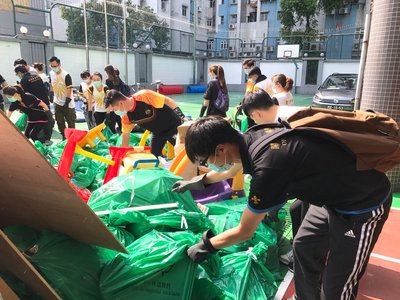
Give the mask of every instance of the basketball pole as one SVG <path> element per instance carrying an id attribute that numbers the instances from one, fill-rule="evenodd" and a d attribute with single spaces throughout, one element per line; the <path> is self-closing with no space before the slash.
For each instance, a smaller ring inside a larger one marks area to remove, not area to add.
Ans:
<path id="1" fill-rule="evenodd" d="M 292 58 L 292 62 L 294 63 L 295 67 L 295 71 L 294 86 L 294 93 L 297 94 L 297 85 L 296 87 L 297 81 L 297 76 L 298 70 L 299 68 L 297 63 L 295 59 L 296 58 Z"/>

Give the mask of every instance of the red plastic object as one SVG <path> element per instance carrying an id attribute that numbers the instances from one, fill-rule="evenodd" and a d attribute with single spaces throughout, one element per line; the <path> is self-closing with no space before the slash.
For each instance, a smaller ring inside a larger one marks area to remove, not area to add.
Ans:
<path id="1" fill-rule="evenodd" d="M 121 164 L 122 159 L 123 159 L 127 152 L 131 151 L 134 149 L 131 147 L 116 147 L 110 146 L 109 149 L 112 159 L 115 163 L 113 166 L 109 165 L 104 179 L 103 184 L 105 184 L 112 179 L 118 175 L 119 168 Z"/>
<path id="2" fill-rule="evenodd" d="M 127 147 L 116 147 L 110 146 L 109 149 L 113 161 L 115 161 L 115 165 L 109 165 L 104 179 L 103 184 L 105 184 L 112 179 L 118 175 L 120 165 L 121 165 L 122 160 L 128 152 L 145 151 L 151 151 L 151 147 L 147 146 Z"/>
<path id="3" fill-rule="evenodd" d="M 81 188 L 76 186 L 69 180 L 68 181 L 69 185 L 73 188 L 80 198 L 86 203 L 87 203 L 91 195 L 91 192 L 85 188 Z"/>
<path id="4" fill-rule="evenodd" d="M 64 132 L 67 139 L 68 140 L 65 147 L 59 162 L 58 167 L 58 171 L 61 176 L 66 179 L 68 179 L 68 174 L 69 174 L 75 152 L 75 150 L 77 143 L 85 137 L 87 133 L 87 131 L 80 130 L 68 128 L 66 128 Z"/>
<path id="5" fill-rule="evenodd" d="M 159 89 L 159 93 L 163 94 L 164 95 L 177 94 L 181 94 L 185 91 L 184 90 L 183 86 L 160 86 Z"/>

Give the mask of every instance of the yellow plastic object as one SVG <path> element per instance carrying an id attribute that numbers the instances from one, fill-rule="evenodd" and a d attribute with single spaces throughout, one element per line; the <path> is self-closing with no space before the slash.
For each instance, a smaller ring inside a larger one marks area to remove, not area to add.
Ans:
<path id="1" fill-rule="evenodd" d="M 97 160 L 106 164 L 110 165 L 114 165 L 115 163 L 113 160 L 107 159 L 101 156 L 97 155 L 82 149 L 84 148 L 80 147 L 82 146 L 76 145 L 75 152 L 76 153 L 81 155 L 84 156 L 88 157 L 92 159 Z"/>
<path id="2" fill-rule="evenodd" d="M 150 133 L 150 131 L 146 130 L 143 134 L 143 135 L 139 143 L 139 146 L 145 146 L 146 144 L 147 139 Z"/>
<path id="3" fill-rule="evenodd" d="M 167 158 L 168 160 L 172 160 L 175 156 L 174 146 L 168 141 L 167 142 Z"/>
<path id="4" fill-rule="evenodd" d="M 244 189 L 244 179 L 243 170 L 239 171 L 233 178 L 232 184 L 232 188 L 233 192 L 237 192 L 245 190 Z"/>
<path id="5" fill-rule="evenodd" d="M 176 157 L 174 161 L 170 167 L 169 171 L 174 173 L 176 168 L 181 161 L 184 157 L 186 155 L 186 151 L 185 148 L 183 148 Z"/>
<path id="6" fill-rule="evenodd" d="M 144 161 L 147 160 L 157 160 L 157 157 L 150 153 L 142 152 L 129 152 L 122 160 L 123 164 L 123 168 L 120 169 L 119 175 L 121 175 L 129 173 L 133 171 L 135 162 L 142 160 Z M 143 162 L 145 163 L 140 163 L 137 168 L 151 168 L 155 167 L 155 166 L 154 162 Z"/>
<path id="7" fill-rule="evenodd" d="M 102 130 L 104 129 L 106 125 L 103 123 L 91 129 L 83 139 L 77 143 L 81 148 L 86 147 L 84 146 L 88 145 L 92 148 L 96 147 L 94 141 L 96 137 L 100 138 L 103 141 L 107 140 L 106 139 L 104 135 L 102 134 Z"/>
<path id="8" fill-rule="evenodd" d="M 190 161 L 187 155 L 185 154 L 183 158 L 180 160 L 179 164 L 178 164 L 173 172 L 175 175 L 182 176 L 183 173 L 185 169 L 189 163 Z"/>

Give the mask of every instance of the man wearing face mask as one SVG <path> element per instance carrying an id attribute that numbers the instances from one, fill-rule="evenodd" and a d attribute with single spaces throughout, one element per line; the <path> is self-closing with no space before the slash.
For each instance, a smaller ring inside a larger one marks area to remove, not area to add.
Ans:
<path id="1" fill-rule="evenodd" d="M 75 128 L 76 113 L 75 110 L 75 103 L 72 94 L 72 81 L 71 77 L 68 72 L 61 68 L 61 64 L 58 58 L 53 56 L 49 60 L 51 69 L 50 73 L 51 81 L 51 91 L 54 92 L 54 98 L 55 118 L 57 122 L 58 128 L 64 140 L 65 138 L 64 131 L 66 127 L 64 122 L 67 122 L 68 128 Z"/>
<path id="2" fill-rule="evenodd" d="M 27 71 L 25 66 L 19 63 L 14 70 L 16 75 L 19 80 L 20 84 L 24 90 L 24 91 L 34 95 L 39 99 L 43 101 L 47 106 L 50 106 L 50 103 L 48 95 L 47 90 L 40 76 L 36 75 L 33 75 Z"/>
<path id="3" fill-rule="evenodd" d="M 105 108 L 109 108 L 122 118 L 122 147 L 128 147 L 129 141 L 130 133 L 136 124 L 151 132 L 152 133 L 151 144 L 151 153 L 158 157 L 161 156 L 163 147 L 168 140 L 174 146 L 176 141 L 177 127 L 183 123 L 184 115 L 173 99 L 150 90 L 142 90 L 129 97 L 124 96 L 122 93 L 116 90 L 111 90 L 107 95 L 105 99 Z"/>
<path id="4" fill-rule="evenodd" d="M 252 82 L 254 86 L 252 91 L 263 90 L 265 91 L 271 96 L 273 92 L 272 89 L 273 85 L 271 80 L 261 73 L 261 71 L 259 67 L 255 66 L 250 70 L 248 75 L 249 77 L 249 81 L 251 81 Z"/>

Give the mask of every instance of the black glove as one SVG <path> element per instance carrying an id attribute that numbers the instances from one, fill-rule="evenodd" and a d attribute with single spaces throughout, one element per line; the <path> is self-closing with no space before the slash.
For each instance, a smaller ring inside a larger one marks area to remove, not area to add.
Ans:
<path id="1" fill-rule="evenodd" d="M 189 190 L 204 190 L 205 186 L 203 182 L 203 178 L 207 175 L 203 174 L 192 178 L 192 179 L 188 181 L 180 180 L 182 181 L 177 181 L 172 187 L 172 192 L 182 193 Z"/>
<path id="2" fill-rule="evenodd" d="M 88 117 L 91 122 L 93 118 L 93 112 L 91 111 L 87 111 Z"/>
<path id="3" fill-rule="evenodd" d="M 204 114 L 207 108 L 206 106 L 202 106 L 201 108 L 199 117 L 203 117 Z"/>
<path id="4" fill-rule="evenodd" d="M 215 236 L 211 229 L 205 232 L 204 231 L 201 241 L 187 250 L 187 253 L 191 260 L 197 263 L 202 263 L 210 254 L 214 254 L 219 250 L 215 248 L 214 248 L 209 239 Z"/>
<path id="5" fill-rule="evenodd" d="M 180 118 L 183 124 L 185 121 L 185 116 L 179 107 L 174 108 L 173 110 Z"/>
<path id="6" fill-rule="evenodd" d="M 104 122 L 106 126 L 111 127 L 112 123 L 111 118 L 109 112 L 108 114 L 107 112 L 106 117 Z"/>
<path id="7" fill-rule="evenodd" d="M 68 108 L 69 106 L 70 101 L 71 103 L 71 98 L 67 97 L 66 96 L 65 102 L 63 106 L 64 108 Z"/>
<path id="8" fill-rule="evenodd" d="M 52 104 L 54 101 L 54 93 L 55 92 L 51 91 L 49 93 L 49 99 Z"/>

